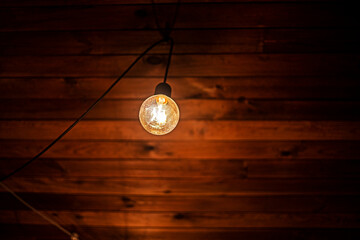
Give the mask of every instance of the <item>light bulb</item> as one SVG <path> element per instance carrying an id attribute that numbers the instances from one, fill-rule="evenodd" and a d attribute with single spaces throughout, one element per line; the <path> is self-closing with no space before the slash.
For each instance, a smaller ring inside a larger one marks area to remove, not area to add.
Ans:
<path id="1" fill-rule="evenodd" d="M 163 94 L 158 94 L 151 96 L 145 100 L 142 104 L 140 108 L 139 115 L 140 122 L 144 129 L 150 133 L 156 135 L 163 135 L 168 133 L 172 131 L 176 126 L 179 120 L 180 113 L 177 105 L 174 100 L 167 96 Z"/>

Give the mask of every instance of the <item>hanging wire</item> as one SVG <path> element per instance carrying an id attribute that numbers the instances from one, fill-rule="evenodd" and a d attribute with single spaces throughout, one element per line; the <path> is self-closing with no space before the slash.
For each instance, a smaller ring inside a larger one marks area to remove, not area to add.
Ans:
<path id="1" fill-rule="evenodd" d="M 63 232 L 68 235 L 71 239 L 72 240 L 78 240 L 79 238 L 78 234 L 76 233 L 71 233 L 71 232 L 67 230 L 58 223 L 35 208 L 28 203 L 13 191 L 6 185 L 4 183 L 0 182 L 0 185 L 13 196 L 23 204 L 35 213 L 51 224 L 56 227 Z"/>
<path id="2" fill-rule="evenodd" d="M 167 78 L 170 65 L 171 61 L 172 54 L 173 50 L 174 42 L 172 38 L 170 37 L 169 36 L 170 47 L 168 57 L 168 59 L 165 72 L 164 79 L 164 83 L 166 83 Z"/>
<path id="3" fill-rule="evenodd" d="M 163 42 L 170 42 L 170 47 L 168 57 L 168 61 L 166 66 L 164 79 L 164 83 L 166 82 L 172 55 L 174 43 L 173 39 L 170 36 L 170 34 L 176 21 L 180 0 L 178 0 L 173 20 L 171 24 L 166 26 L 165 30 L 163 32 L 160 26 L 156 12 L 154 0 L 152 0 L 152 5 L 156 23 L 157 27 L 163 38 L 149 46 L 146 50 L 139 55 L 134 61 L 113 83 L 93 104 L 89 106 L 85 112 L 78 118 L 63 132 L 54 140 L 40 152 L 35 156 L 31 159 L 10 173 L 6 175 L 0 179 L 0 185 L 15 198 L 39 216 L 69 236 L 71 240 L 79 240 L 79 235 L 76 233 L 72 233 L 66 229 L 54 220 L 44 214 L 31 205 L 23 199 L 2 182 L 14 175 L 39 158 L 60 140 L 80 122 L 101 100 L 107 95 L 126 74 L 131 70 L 134 65 L 152 49 L 156 46 Z"/>
<path id="4" fill-rule="evenodd" d="M 173 16 L 172 21 L 169 23 L 165 23 L 165 27 L 163 29 L 160 25 L 156 4 L 154 0 L 151 0 L 152 5 L 152 9 L 157 29 L 162 36 L 164 40 L 168 41 L 170 43 L 170 47 L 168 57 L 168 59 L 165 72 L 164 81 L 162 82 L 166 83 L 172 55 L 173 51 L 174 41 L 170 36 L 176 22 L 179 10 L 181 0 L 178 0 L 176 5 L 175 12 Z"/>
<path id="5" fill-rule="evenodd" d="M 159 44 L 167 41 L 163 39 L 154 43 L 149 47 L 141 54 L 137 57 L 133 63 L 118 77 L 114 82 L 96 101 L 77 119 L 62 133 L 39 153 L 31 159 L 10 173 L 0 179 L 0 183 L 1 182 L 12 176 L 30 164 L 41 156 L 60 140 L 71 130 L 97 105 L 115 86 L 132 68 L 143 56 L 153 48 Z"/>
<path id="6" fill-rule="evenodd" d="M 1 178 L 0 179 L 0 183 L 23 169 L 41 156 L 60 140 L 81 121 L 100 101 L 107 95 L 124 76 L 128 73 L 137 62 L 153 48 L 159 44 L 163 42 L 170 42 L 170 47 L 167 64 L 165 72 L 164 82 L 166 82 L 172 54 L 174 42 L 172 38 L 169 36 L 173 28 L 176 21 L 179 10 L 180 2 L 182 0 L 178 0 L 177 3 L 174 16 L 172 22 L 166 27 L 164 32 L 160 29 L 162 29 L 159 24 L 158 17 L 156 13 L 156 5 L 154 0 L 150 0 L 152 1 L 152 7 L 156 24 L 158 29 L 163 36 L 163 39 L 156 42 L 147 48 L 143 53 L 139 55 L 131 65 L 123 72 L 105 92 L 76 120 L 62 133 L 39 153 L 21 166 L 10 173 Z"/>
<path id="7" fill-rule="evenodd" d="M 170 23 L 166 22 L 164 27 L 161 27 L 160 24 L 159 17 L 158 19 L 157 5 L 154 0 L 151 0 L 152 6 L 153 16 L 154 14 L 155 23 L 159 32 L 164 39 L 168 39 L 173 29 L 176 22 L 179 10 L 181 0 L 178 0 L 176 4 L 175 11 L 172 21 Z"/>
<path id="8" fill-rule="evenodd" d="M 170 41 L 170 46 L 169 51 L 168 60 L 165 72 L 164 82 L 166 82 L 172 54 L 174 42 L 172 38 L 163 39 L 156 42 L 146 49 L 143 53 L 139 55 L 131 65 L 124 71 L 122 75 L 117 78 L 114 82 L 94 103 L 58 137 L 39 153 L 37 155 L 9 174 L 0 179 L 0 185 L 13 196 L 23 204 L 35 213 L 50 223 L 69 236 L 70 236 L 71 240 L 79 240 L 79 235 L 76 233 L 72 233 L 67 230 L 54 220 L 44 214 L 28 203 L 13 191 L 6 185 L 1 181 L 3 181 L 12 176 L 30 164 L 37 159 L 42 155 L 61 139 L 83 119 L 95 106 L 98 102 L 102 100 L 127 73 L 144 55 L 160 43 Z"/>

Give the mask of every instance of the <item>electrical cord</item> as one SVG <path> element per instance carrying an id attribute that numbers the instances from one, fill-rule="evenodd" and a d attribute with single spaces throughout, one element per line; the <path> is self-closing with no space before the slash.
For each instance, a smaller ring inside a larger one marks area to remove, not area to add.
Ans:
<path id="1" fill-rule="evenodd" d="M 56 227 L 63 232 L 69 236 L 70 236 L 71 240 L 78 240 L 79 238 L 77 233 L 72 233 L 50 218 L 36 209 L 24 200 L 18 195 L 13 191 L 6 185 L 4 183 L 0 182 L 0 185 L 13 196 L 23 204 L 26 206 L 38 215 Z"/>
<path id="2" fill-rule="evenodd" d="M 0 185 L 13 196 L 22 203 L 35 213 L 50 223 L 69 236 L 70 236 L 71 240 L 78 240 L 79 238 L 78 233 L 72 233 L 64 228 L 58 223 L 39 211 L 23 199 L 2 182 L 3 181 L 12 176 L 33 162 L 41 156 L 54 145 L 60 140 L 81 121 L 101 100 L 112 90 L 115 86 L 131 69 L 135 64 L 153 48 L 159 44 L 163 42 L 170 41 L 170 46 L 168 60 L 165 73 L 164 82 L 166 82 L 167 77 L 170 64 L 171 58 L 174 42 L 172 38 L 167 39 L 163 39 L 158 41 L 154 43 L 146 49 L 143 53 L 139 55 L 131 65 L 123 72 L 105 92 L 76 120 L 61 134 L 46 147 L 34 157 L 15 170 L 9 174 L 1 178 Z"/>
<path id="3" fill-rule="evenodd" d="M 101 100 L 106 96 L 125 75 L 131 70 L 134 65 L 152 49 L 156 46 L 163 42 L 170 41 L 170 46 L 168 60 L 165 73 L 164 82 L 166 82 L 169 67 L 173 48 L 174 42 L 172 38 L 166 38 L 158 41 L 154 43 L 146 49 L 143 53 L 139 55 L 131 65 L 123 72 L 105 92 L 77 119 L 62 133 L 46 147 L 34 157 L 15 170 L 9 174 L 1 178 L 0 185 L 13 196 L 22 203 L 35 213 L 53 225 L 66 234 L 70 236 L 71 240 L 79 240 L 79 235 L 76 233 L 72 233 L 64 228 L 58 223 L 47 216 L 28 203 L 13 191 L 6 185 L 2 182 L 17 173 L 36 160 L 60 140 L 81 121 Z"/>
<path id="4" fill-rule="evenodd" d="M 172 21 L 168 24 L 168 23 L 165 24 L 165 28 L 162 28 L 160 25 L 156 7 L 155 0 L 151 0 L 152 5 L 152 9 L 157 29 L 165 41 L 169 41 L 170 45 L 167 64 L 165 72 L 164 81 L 162 82 L 166 83 L 170 64 L 171 62 L 171 58 L 173 51 L 174 42 L 170 35 L 173 29 L 176 22 L 179 10 L 179 8 L 181 0 L 178 0 L 176 4 L 175 13 L 174 13 Z"/>
<path id="5" fill-rule="evenodd" d="M 167 63 L 164 77 L 164 81 L 162 82 L 166 83 L 167 78 L 170 65 L 171 61 L 172 54 L 173 50 L 174 42 L 172 38 L 170 37 L 168 37 L 170 43 L 170 47 L 168 56 L 168 60 Z"/>
<path id="6" fill-rule="evenodd" d="M 54 140 L 40 152 L 35 156 L 31 159 L 10 173 L 0 179 L 0 182 L 2 182 L 8 178 L 12 176 L 30 164 L 41 156 L 60 140 L 71 130 L 97 105 L 115 86 L 132 68 L 143 56 L 153 48 L 159 44 L 163 42 L 166 42 L 168 40 L 163 39 L 154 43 L 150 46 L 142 53 L 138 56 L 132 64 L 117 78 L 114 82 L 96 101 L 78 118 L 63 132 Z M 171 41 L 171 46 L 170 48 L 172 52 L 172 49 L 173 41 Z"/>
<path id="7" fill-rule="evenodd" d="M 165 27 L 163 29 L 160 25 L 156 7 L 156 4 L 154 0 L 151 0 L 152 5 L 152 9 L 157 29 L 162 37 L 165 39 L 167 39 L 170 35 L 173 29 L 176 22 L 179 10 L 181 0 L 178 0 L 176 4 L 175 13 L 174 13 L 172 21 L 169 23 L 165 23 Z"/>
<path id="8" fill-rule="evenodd" d="M 153 48 L 159 44 L 163 42 L 170 42 L 170 47 L 167 64 L 165 72 L 164 83 L 166 83 L 167 77 L 172 55 L 174 42 L 172 38 L 169 37 L 170 31 L 162 32 L 161 31 L 156 13 L 155 5 L 154 0 L 152 0 L 152 5 L 155 17 L 156 22 L 158 29 L 162 34 L 164 38 L 154 43 L 150 46 L 142 53 L 138 56 L 132 64 L 123 72 L 105 92 L 76 120 L 62 133 L 54 140 L 47 146 L 35 156 L 33 158 L 26 162 L 21 166 L 10 173 L 0 178 L 0 182 L 2 182 L 8 178 L 14 175 L 30 164 L 41 156 L 60 140 L 71 130 L 91 111 L 115 86 L 132 68 L 137 62 Z M 178 0 L 173 20 L 171 24 L 168 29 L 172 29 L 175 23 L 177 18 L 180 0 Z"/>
<path id="9" fill-rule="evenodd" d="M 13 191 L 5 184 L 2 182 L 4 181 L 29 165 L 40 157 L 45 153 L 54 145 L 59 141 L 81 121 L 102 99 L 107 95 L 126 74 L 132 69 L 134 65 L 152 49 L 156 46 L 163 42 L 169 42 L 170 46 L 167 64 L 166 67 L 164 79 L 164 83 L 166 83 L 167 78 L 173 50 L 174 42 L 170 35 L 173 27 L 176 21 L 180 0 L 178 0 L 175 14 L 171 25 L 167 27 L 164 31 L 161 31 L 156 13 L 154 0 L 152 0 L 152 4 L 155 17 L 156 24 L 159 31 L 164 38 L 156 42 L 151 45 L 134 60 L 131 64 L 112 84 L 93 104 L 89 106 L 85 112 L 79 117 L 66 129 L 55 139 L 41 151 L 38 154 L 10 173 L 0 178 L 0 185 L 15 198 L 35 213 L 50 223 L 69 236 L 71 240 L 79 240 L 79 235 L 76 233 L 72 233 L 66 229 L 54 220 L 44 214 L 28 203 Z"/>

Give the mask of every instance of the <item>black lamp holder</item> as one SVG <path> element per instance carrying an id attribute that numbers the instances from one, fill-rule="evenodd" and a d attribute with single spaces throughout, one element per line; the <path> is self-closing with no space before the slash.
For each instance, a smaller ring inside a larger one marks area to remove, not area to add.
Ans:
<path id="1" fill-rule="evenodd" d="M 156 86 L 155 91 L 155 95 L 159 94 L 163 94 L 169 97 L 171 97 L 171 89 L 170 85 L 164 82 L 160 83 Z"/>

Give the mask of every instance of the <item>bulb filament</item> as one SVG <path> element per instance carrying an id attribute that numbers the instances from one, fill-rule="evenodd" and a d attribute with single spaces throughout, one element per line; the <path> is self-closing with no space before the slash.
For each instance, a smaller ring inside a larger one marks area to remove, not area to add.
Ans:
<path id="1" fill-rule="evenodd" d="M 158 123 L 160 125 L 164 125 L 166 122 L 166 116 L 165 111 L 162 104 L 158 104 L 158 106 L 153 109 L 151 113 L 152 116 L 151 121 L 151 122 L 154 121 Z"/>

